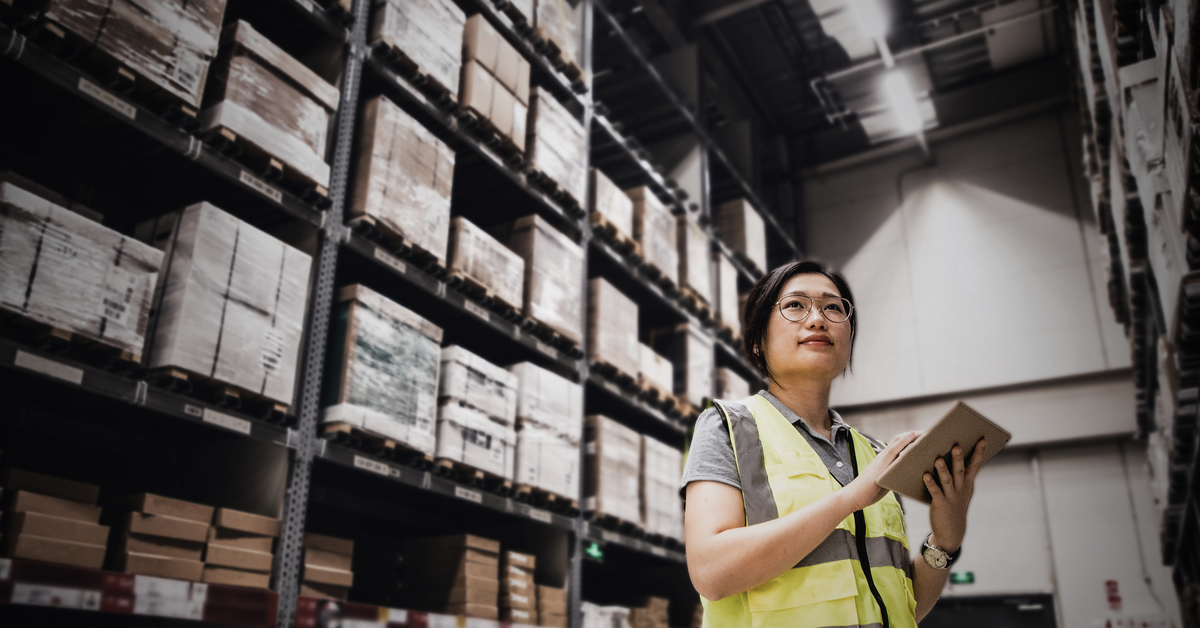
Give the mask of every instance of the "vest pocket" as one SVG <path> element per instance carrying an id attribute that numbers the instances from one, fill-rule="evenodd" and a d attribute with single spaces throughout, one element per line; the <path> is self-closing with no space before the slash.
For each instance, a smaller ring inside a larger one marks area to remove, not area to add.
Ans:
<path id="1" fill-rule="evenodd" d="M 901 507 L 893 494 L 888 494 L 879 502 L 882 512 L 884 526 L 883 535 L 907 544 L 906 526 L 903 512 Z"/>
<path id="2" fill-rule="evenodd" d="M 803 452 L 795 450 L 779 450 L 777 454 L 782 462 L 767 468 L 767 473 L 772 489 L 781 517 L 801 508 L 834 491 L 824 464 L 814 452 Z"/>
<path id="3" fill-rule="evenodd" d="M 847 598 L 852 598 L 857 595 L 857 586 L 850 560 L 838 560 L 831 562 L 805 567 L 791 569 L 775 579 L 748 591 L 748 604 L 752 613 L 787 609 Z"/>

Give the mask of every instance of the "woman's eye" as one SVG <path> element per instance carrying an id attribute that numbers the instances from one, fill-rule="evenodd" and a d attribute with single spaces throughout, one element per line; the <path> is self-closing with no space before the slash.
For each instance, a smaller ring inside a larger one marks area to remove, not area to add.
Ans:
<path id="1" fill-rule="evenodd" d="M 800 302 L 796 300 L 785 301 L 784 306 L 785 308 L 796 309 L 800 307 Z"/>
<path id="2" fill-rule="evenodd" d="M 843 306 L 839 303 L 831 303 L 825 306 L 826 311 L 829 311 L 839 313 L 844 312 Z"/>

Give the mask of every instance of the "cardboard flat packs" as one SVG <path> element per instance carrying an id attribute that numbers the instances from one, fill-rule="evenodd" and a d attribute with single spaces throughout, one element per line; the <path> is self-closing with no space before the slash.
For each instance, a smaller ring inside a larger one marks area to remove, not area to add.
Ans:
<path id="1" fill-rule="evenodd" d="M 581 317 L 583 254 L 582 248 L 539 216 L 530 215 L 507 225 L 508 234 L 507 245 L 525 260 L 525 289 L 523 305 L 525 315 L 551 328 L 578 345 L 582 340 Z"/>
<path id="2" fill-rule="evenodd" d="M 567 603 L 567 589 L 548 586 L 546 585 L 537 585 L 539 608 L 546 609 L 552 611 L 561 608 L 564 614 Z"/>
<path id="3" fill-rule="evenodd" d="M 451 192 L 455 161 L 455 152 L 418 122 L 383 95 L 367 102 L 363 109 L 362 130 L 352 197 L 346 215 L 347 219 L 369 216 L 375 220 L 378 228 L 387 233 L 401 236 L 404 241 L 425 251 L 442 261 L 446 261 L 449 235 Z"/>
<path id="4" fill-rule="evenodd" d="M 713 223 L 717 236 L 734 250 L 741 253 L 759 272 L 767 272 L 766 228 L 762 217 L 745 199 L 736 199 L 716 206 L 713 213 Z"/>
<path id="5" fill-rule="evenodd" d="M 527 579 L 531 584 L 533 581 L 533 569 L 507 564 L 502 561 L 500 574 L 502 578 L 512 578 Z"/>
<path id="6" fill-rule="evenodd" d="M 712 256 L 717 263 L 716 284 L 717 298 L 715 303 L 716 317 L 721 325 L 730 329 L 735 339 L 740 338 L 742 332 L 741 328 L 738 286 L 738 271 L 731 261 L 723 254 L 715 251 Z"/>
<path id="7" fill-rule="evenodd" d="M 68 564 L 95 569 L 99 569 L 103 565 L 106 548 L 103 544 L 97 545 L 43 537 L 27 533 L 5 534 L 4 539 L 4 557 L 17 558 Z"/>
<path id="8" fill-rule="evenodd" d="M 679 285 L 690 289 L 707 303 L 712 303 L 712 281 L 710 265 L 710 240 L 704 229 L 686 215 L 676 216 L 679 271 Z"/>
<path id="9" fill-rule="evenodd" d="M 132 533 L 197 542 L 202 542 L 206 540 L 209 532 L 209 524 L 200 522 L 161 515 L 155 515 L 135 512 L 128 515 L 126 531 Z"/>
<path id="10" fill-rule="evenodd" d="M 255 552 L 272 553 L 275 539 L 273 537 L 216 527 L 211 527 L 207 537 L 208 546 L 216 545 Z"/>
<path id="11" fill-rule="evenodd" d="M 638 490 L 641 473 L 641 434 L 606 417 L 592 414 L 586 418 L 585 438 L 587 443 L 585 465 L 585 490 L 584 511 L 613 516 L 634 524 L 641 524 L 641 516 Z"/>
<path id="12" fill-rule="evenodd" d="M 555 182 L 582 206 L 587 202 L 588 181 L 587 156 L 587 133 L 576 117 L 551 94 L 544 90 L 535 87 L 531 92 L 529 109 L 528 138 L 526 144 L 527 157 L 531 166 Z"/>
<path id="13" fill-rule="evenodd" d="M 536 556 L 529 554 L 520 553 L 510 550 L 506 550 L 501 555 L 501 565 L 506 568 L 510 567 L 514 567 L 530 571 L 534 570 L 536 565 Z"/>
<path id="14" fill-rule="evenodd" d="M 514 474 L 516 435 L 513 429 L 491 420 L 485 414 L 453 402 L 449 402 L 439 406 L 436 457 L 462 463 L 476 469 L 511 480 Z"/>
<path id="15" fill-rule="evenodd" d="M 306 307 L 311 257 L 208 203 L 203 202 L 138 226 L 138 237 L 165 250 L 156 301 L 158 312 L 149 364 L 150 368 L 177 367 L 200 379 L 211 378 L 288 406 L 292 402 Z"/>
<path id="16" fill-rule="evenodd" d="M 269 537 L 278 537 L 280 532 L 280 520 L 274 518 L 238 511 L 228 508 L 220 508 L 216 510 L 213 523 L 216 527 L 224 529 L 249 533 Z"/>
<path id="17" fill-rule="evenodd" d="M 225 128 L 237 134 L 240 138 L 279 160 L 305 180 L 317 186 L 328 186 L 330 169 L 325 159 L 331 119 L 338 106 L 340 91 L 252 28 L 249 23 L 240 20 L 224 27 L 221 36 L 221 53 L 215 63 L 200 118 L 200 131 Z"/>
<path id="18" fill-rule="evenodd" d="M 204 574 L 204 564 L 199 561 L 125 551 L 119 555 L 117 569 L 125 573 L 192 581 L 201 581 Z"/>
<path id="19" fill-rule="evenodd" d="M 124 532 L 118 540 L 118 550 L 139 554 L 166 557 L 198 562 L 203 560 L 205 544 L 201 542 Z"/>
<path id="20" fill-rule="evenodd" d="M 500 611 L 500 621 L 505 622 L 520 623 L 528 625 L 537 625 L 537 614 L 536 610 L 513 607 L 502 607 Z"/>
<path id="21" fill-rule="evenodd" d="M 3 475 L 3 486 L 11 490 L 25 490 L 36 493 L 86 504 L 95 505 L 99 495 L 99 487 L 97 486 L 18 469 L 6 469 Z"/>
<path id="22" fill-rule="evenodd" d="M 495 606 L 497 602 L 497 593 L 493 591 L 486 591 L 478 589 L 462 588 L 455 588 L 450 590 L 446 596 L 446 605 L 467 604 L 478 604 L 491 606 Z"/>
<path id="23" fill-rule="evenodd" d="M 272 554 L 209 544 L 205 553 L 205 563 L 209 565 L 230 567 L 250 571 L 271 572 L 274 556 Z"/>
<path id="24" fill-rule="evenodd" d="M 501 574 L 501 578 L 499 582 L 499 591 L 501 595 L 514 594 L 528 597 L 532 599 L 536 599 L 536 585 L 533 583 L 532 576 L 520 577 L 516 577 L 506 574 Z"/>
<path id="25" fill-rule="evenodd" d="M 649 347 L 639 343 L 639 377 L 647 381 L 663 391 L 670 392 L 674 390 L 674 371 L 672 363 Z"/>
<path id="26" fill-rule="evenodd" d="M 306 548 L 304 555 L 304 564 L 345 571 L 352 571 L 352 556 L 311 548 Z"/>
<path id="27" fill-rule="evenodd" d="M 677 229 L 674 217 L 650 189 L 645 187 L 638 187 L 625 192 L 633 201 L 633 237 L 641 247 L 643 256 L 647 264 L 651 266 L 674 284 L 679 284 L 678 265 Z"/>
<path id="28" fill-rule="evenodd" d="M 641 441 L 641 474 L 639 480 L 639 490 L 642 522 L 648 534 L 660 534 L 668 538 L 683 540 L 683 504 L 678 491 L 682 477 L 683 460 L 681 451 L 648 436 L 642 436 Z"/>
<path id="29" fill-rule="evenodd" d="M 92 545 L 106 545 L 110 528 L 97 524 L 33 512 L 13 512 L 4 531 L 6 536 L 25 534 L 46 538 L 69 541 Z"/>
<path id="30" fill-rule="evenodd" d="M 339 292 L 334 310 L 331 349 L 328 353 L 322 422 L 348 424 L 372 433 L 399 441 L 407 446 L 429 454 L 436 452 L 435 422 L 442 330 L 411 311 L 363 286 L 346 286 Z"/>
<path id="31" fill-rule="evenodd" d="M 490 605 L 482 604 L 450 604 L 445 607 L 445 613 L 451 615 L 457 615 L 480 619 L 495 620 L 499 619 L 499 610 L 494 604 Z"/>
<path id="32" fill-rule="evenodd" d="M 517 416 L 527 422 L 532 421 L 557 432 L 577 443 L 582 435 L 583 417 L 583 388 L 578 384 L 529 362 L 511 365 L 508 370 L 517 375 L 519 388 L 517 411 Z"/>
<path id="33" fill-rule="evenodd" d="M 144 348 L 152 300 L 163 256 L 161 252 L 42 198 L 11 182 L 0 179 L 0 311 L 18 314 L 23 317 L 130 353 L 133 358 L 140 359 Z"/>
<path id="34" fill-rule="evenodd" d="M 734 371 L 726 367 L 720 367 L 716 369 L 716 377 L 717 389 L 716 398 L 725 400 L 736 401 L 744 399 L 752 394 L 751 388 L 751 384 Z"/>
<path id="35" fill-rule="evenodd" d="M 80 503 L 21 490 L 13 491 L 8 510 L 13 513 L 28 512 L 38 513 L 96 524 L 98 524 L 101 513 L 100 507 Z"/>
<path id="36" fill-rule="evenodd" d="M 536 600 L 529 595 L 517 593 L 508 593 L 500 596 L 499 601 L 500 608 L 517 609 L 523 609 L 527 610 L 536 607 Z"/>
<path id="37" fill-rule="evenodd" d="M 566 613 L 553 613 L 539 612 L 538 615 L 540 626 L 552 628 L 567 628 L 568 624 Z"/>
<path id="38" fill-rule="evenodd" d="M 347 570 L 335 569 L 306 564 L 303 573 L 303 580 L 307 582 L 339 586 L 352 587 L 354 578 L 353 573 Z"/>
<path id="39" fill-rule="evenodd" d="M 339 600 L 346 601 L 348 598 L 349 587 L 344 587 L 318 583 L 302 583 L 300 587 L 300 596 L 312 597 L 320 599 Z"/>
<path id="40" fill-rule="evenodd" d="M 478 551 L 485 554 L 498 555 L 500 548 L 500 542 L 475 535 L 463 534 L 432 537 L 426 537 L 410 540 L 410 551 L 406 552 L 406 556 L 417 553 L 423 549 L 433 552 L 452 554 L 456 556 L 469 549 Z M 488 564 L 495 565 L 499 562 L 485 561 Z"/>
<path id="41" fill-rule="evenodd" d="M 523 306 L 523 300 L 525 261 L 485 231 L 464 218 L 456 217 L 451 221 L 450 234 L 449 270 L 460 272 L 492 291 L 494 299 L 518 310 Z"/>
<path id="42" fill-rule="evenodd" d="M 439 397 L 455 399 L 478 410 L 494 420 L 512 427 L 516 417 L 519 379 L 516 375 L 503 368 L 493 364 L 459 346 L 449 346 L 441 350 Z"/>
<path id="43" fill-rule="evenodd" d="M 589 362 L 602 362 L 616 368 L 620 373 L 635 378 L 639 369 L 640 358 L 638 336 L 638 307 L 636 303 L 603 278 L 597 277 L 588 282 L 588 336 L 587 349 Z"/>
<path id="44" fill-rule="evenodd" d="M 211 522 L 214 511 L 214 507 L 161 496 L 148 493 L 142 493 L 132 497 L 130 501 L 134 511 L 149 514 L 162 515 L 206 523 Z"/>
<path id="45" fill-rule="evenodd" d="M 305 532 L 303 542 L 303 547 L 307 549 L 311 549 L 349 556 L 353 555 L 354 547 L 354 541 L 350 539 L 343 539 L 309 532 Z"/>
<path id="46" fill-rule="evenodd" d="M 202 581 L 206 583 L 231 585 L 265 589 L 270 586 L 270 574 L 268 573 L 205 565 L 203 569 Z"/>
<path id="47" fill-rule="evenodd" d="M 381 43 L 398 49 L 427 75 L 448 91 L 452 99 L 456 98 L 465 21 L 465 13 L 451 0 L 374 0 L 368 40 L 373 44 Z"/>

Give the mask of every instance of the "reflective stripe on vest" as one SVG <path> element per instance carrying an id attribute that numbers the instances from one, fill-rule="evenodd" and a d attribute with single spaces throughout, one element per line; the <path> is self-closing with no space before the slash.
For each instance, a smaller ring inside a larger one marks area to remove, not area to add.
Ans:
<path id="1" fill-rule="evenodd" d="M 778 577 L 751 590 L 716 601 L 704 600 L 704 627 L 771 628 L 777 626 L 804 628 L 883 628 L 881 611 L 867 584 L 855 539 L 855 522 L 852 514 L 794 567 Z M 757 395 L 742 401 L 754 416 L 746 417 L 717 402 L 730 433 L 741 481 L 747 527 L 782 517 L 841 488 L 803 435 L 766 399 Z M 889 628 L 915 628 L 915 599 L 912 587 L 912 570 L 900 506 L 891 493 L 864 511 L 866 549 L 871 575 L 888 611 Z M 876 454 L 868 439 L 851 429 L 851 437 L 860 466 L 865 467 Z"/>

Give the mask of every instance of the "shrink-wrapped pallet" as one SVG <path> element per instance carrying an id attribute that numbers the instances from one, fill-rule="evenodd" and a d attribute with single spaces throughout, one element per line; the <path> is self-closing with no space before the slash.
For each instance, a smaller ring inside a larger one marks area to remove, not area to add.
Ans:
<path id="1" fill-rule="evenodd" d="M 362 133 L 354 183 L 354 193 L 346 215 L 349 220 L 365 216 L 373 220 L 379 229 L 429 253 L 439 260 L 446 261 L 449 233 L 451 196 L 455 159 L 454 151 L 386 97 L 380 96 L 366 103 L 363 112 Z"/>
<path id="2" fill-rule="evenodd" d="M 201 132 L 224 128 L 238 135 L 241 141 L 280 161 L 303 180 L 317 186 L 328 186 L 330 168 L 325 158 L 332 117 L 338 106 L 340 91 L 252 28 L 247 22 L 239 21 L 225 26 L 221 38 L 221 53 L 215 63 L 200 118 Z"/>
<path id="3" fill-rule="evenodd" d="M 388 47 L 401 53 L 427 77 L 448 91 L 451 99 L 457 99 L 463 30 L 466 18 L 462 10 L 451 0 L 374 0 L 369 39 L 371 45 Z"/>
<path id="4" fill-rule="evenodd" d="M 526 362 L 510 366 L 509 370 L 518 376 L 519 384 L 517 415 L 519 420 L 531 421 L 550 428 L 577 443 L 582 436 L 583 406 L 583 390 L 582 386 L 534 364 Z"/>
<path id="5" fill-rule="evenodd" d="M 751 383 L 746 380 L 734 371 L 726 367 L 720 367 L 716 369 L 716 385 L 717 389 L 715 398 L 732 401 L 739 401 L 744 399 L 752 394 L 751 387 Z"/>
<path id="6" fill-rule="evenodd" d="M 634 201 L 601 171 L 594 168 L 591 171 L 591 183 L 589 201 L 589 210 L 595 214 L 599 214 L 616 228 L 619 234 L 627 238 L 634 238 Z M 597 221 L 593 218 L 593 225 Z"/>
<path id="7" fill-rule="evenodd" d="M 659 535 L 683 541 L 683 505 L 678 493 L 682 477 L 682 451 L 647 436 L 642 438 L 641 460 L 642 470 L 639 487 L 645 532 L 650 535 Z"/>
<path id="8" fill-rule="evenodd" d="M 161 252 L 146 244 L 125 236 L 38 196 L 11 182 L 0 179 L 0 309 L 57 329 L 125 351 L 131 359 L 140 360 L 145 343 L 152 301 L 163 256 Z"/>
<path id="9" fill-rule="evenodd" d="M 451 402 L 439 406 L 438 414 L 436 456 L 440 459 L 451 460 L 506 479 L 514 479 L 516 435 L 514 430 L 490 419 L 487 415 L 474 409 Z"/>
<path id="10" fill-rule="evenodd" d="M 679 284 L 678 266 L 677 228 L 674 217 L 653 192 L 644 186 L 626 191 L 633 201 L 634 217 L 633 236 L 640 246 L 644 261 L 674 284 Z"/>
<path id="11" fill-rule="evenodd" d="M 522 257 L 525 263 L 525 286 L 523 302 L 523 314 L 551 328 L 575 344 L 582 341 L 581 318 L 583 251 L 578 245 L 539 216 L 531 215 L 520 219 L 508 226 L 509 234 L 507 240 L 508 247 Z"/>
<path id="12" fill-rule="evenodd" d="M 155 323 L 149 368 L 178 368 L 202 380 L 210 378 L 288 406 L 292 402 L 306 307 L 312 257 L 204 201 L 137 227 L 138 238 L 163 250 L 164 257 L 158 280 Z"/>
<path id="13" fill-rule="evenodd" d="M 766 231 L 762 216 L 744 199 L 736 199 L 716 206 L 713 216 L 713 223 L 717 236 L 734 250 L 740 253 L 760 272 L 767 271 Z"/>
<path id="14" fill-rule="evenodd" d="M 582 66 L 582 0 L 538 0 L 533 24 L 536 34 L 548 43 L 551 47 L 559 50 L 565 62 Z"/>
<path id="15" fill-rule="evenodd" d="M 599 277 L 589 280 L 588 309 L 588 358 L 590 362 L 601 362 L 630 377 L 637 377 L 640 360 L 638 334 L 638 307 L 636 303 L 604 279 Z"/>
<path id="16" fill-rule="evenodd" d="M 518 382 L 517 375 L 491 363 L 459 346 L 450 346 L 442 349 L 439 396 L 443 398 L 452 398 L 466 404 L 507 425 L 512 426 L 516 417 Z"/>
<path id="17" fill-rule="evenodd" d="M 413 312 L 361 285 L 346 286 L 339 292 L 333 312 L 324 389 L 322 422 L 347 424 L 374 434 L 398 441 L 411 448 L 430 454 L 435 450 L 435 419 L 442 330 Z"/>
<path id="18" fill-rule="evenodd" d="M 157 0 L 153 1 L 115 0 L 50 0 L 45 7 L 45 18 L 135 73 L 141 79 L 188 105 L 197 108 L 201 105 L 209 65 L 217 54 L 226 0 Z"/>
<path id="19" fill-rule="evenodd" d="M 712 303 L 712 281 L 710 263 L 710 239 L 702 227 L 685 215 L 676 216 L 677 233 L 679 286 L 690 289 L 707 303 Z"/>
<path id="20" fill-rule="evenodd" d="M 582 604 L 583 628 L 632 628 L 629 622 L 630 608 L 615 606 L 603 606 L 584 601 Z"/>
<path id="21" fill-rule="evenodd" d="M 568 499 L 579 500 L 579 486 L 580 445 L 578 440 L 573 440 L 555 430 L 530 422 L 522 422 L 517 437 L 516 482 L 534 487 Z"/>
<path id="22" fill-rule="evenodd" d="M 644 387 L 648 384 L 666 393 L 670 393 L 674 387 L 674 373 L 672 363 L 666 358 L 660 355 L 648 346 L 639 343 L 639 377 Z"/>
<path id="23" fill-rule="evenodd" d="M 639 501 L 639 486 L 641 474 L 641 461 L 642 437 L 639 433 L 604 416 L 590 415 L 586 420 L 585 492 L 584 511 L 594 513 L 598 516 L 611 516 L 636 525 L 641 525 L 641 507 Z"/>
<path id="24" fill-rule="evenodd" d="M 704 333 L 698 325 L 687 323 L 680 323 L 673 331 L 668 343 L 670 356 L 674 365 L 674 391 L 677 397 L 698 409 L 703 407 L 705 400 L 713 395 L 714 359 L 714 344 L 712 339 Z"/>
<path id="25" fill-rule="evenodd" d="M 450 235 L 449 268 L 452 274 L 461 274 L 490 291 L 494 299 L 518 310 L 522 309 L 525 272 L 525 260 L 475 224 L 462 217 L 456 217 L 451 222 Z"/>
<path id="26" fill-rule="evenodd" d="M 730 330 L 734 338 L 741 338 L 741 330 L 737 269 L 732 262 L 726 256 L 719 252 L 714 252 L 713 256 L 717 264 L 716 288 L 717 296 L 715 305 L 717 320 L 721 326 Z"/>
<path id="27" fill-rule="evenodd" d="M 587 159 L 588 152 L 587 133 L 576 117 L 551 94 L 544 89 L 534 88 L 531 93 L 529 110 L 528 139 L 526 144 L 527 158 L 531 166 L 553 181 L 581 205 L 587 201 L 588 178 Z"/>

